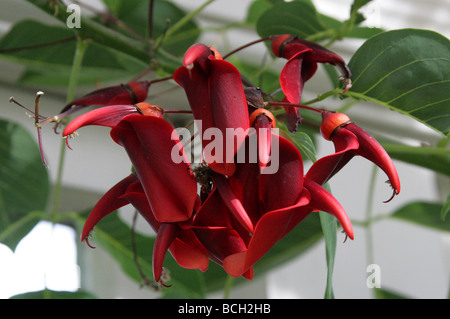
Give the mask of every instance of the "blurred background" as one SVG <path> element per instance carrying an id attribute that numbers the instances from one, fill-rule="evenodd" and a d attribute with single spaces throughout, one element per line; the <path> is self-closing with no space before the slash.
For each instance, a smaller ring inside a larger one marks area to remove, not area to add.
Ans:
<path id="1" fill-rule="evenodd" d="M 154 292 L 144 289 L 124 275 L 114 261 L 101 248 L 91 249 L 80 243 L 78 235 L 69 227 L 42 222 L 19 245 L 15 252 L 0 244 L 0 298 L 8 298 L 15 294 L 44 289 L 75 291 L 80 287 L 102 298 L 151 298 L 156 296 Z M 389 219 L 375 224 L 372 230 L 373 246 L 373 260 L 381 268 L 381 286 L 413 298 L 448 298 L 450 262 L 450 235 L 404 222 Z M 102 194 L 129 172 L 129 161 L 125 153 L 111 141 L 106 128 L 88 127 L 70 144 L 73 149 L 65 157 L 62 206 L 64 211 L 78 211 L 96 203 Z M 321 241 L 299 257 L 269 273 L 233 290 L 230 298 L 323 298 L 326 280 L 325 245 Z M 448 37 L 450 33 L 450 0 L 373 0 L 365 9 L 366 25 L 385 29 L 414 28 L 434 30 Z M 449 191 L 449 180 L 428 170 L 400 162 L 395 162 L 402 182 L 402 193 L 388 204 L 381 203 L 390 196 L 390 189 L 385 183 L 385 177 L 380 170 L 377 174 L 373 211 L 374 215 L 390 213 L 411 200 L 441 200 Z M 355 226 L 355 240 L 343 243 L 344 235 L 339 236 L 334 271 L 334 290 L 337 298 L 371 298 L 373 291 L 367 286 L 368 244 L 365 229 Z M 355 104 L 347 114 L 360 126 L 375 134 L 388 134 L 412 145 L 419 143 L 435 144 L 441 137 L 430 129 L 406 117 L 376 105 L 360 108 Z M 330 182 L 334 195 L 342 204 L 352 220 L 363 221 L 366 213 L 369 181 L 374 167 L 366 161 L 356 158 Z M 9 97 L 13 96 L 24 104 L 33 106 L 35 93 L 42 88 L 15 85 L 23 70 L 21 65 L 0 59 L 0 117 L 18 122 L 35 134 L 33 122 L 25 116 L 23 111 L 8 102 Z M 217 0 L 210 4 L 196 19 L 200 26 L 211 28 L 244 20 L 250 0 Z M 0 5 L 0 37 L 8 31 L 13 23 L 24 18 L 31 18 L 48 22 L 48 17 L 25 2 L 16 0 L 1 0 Z M 224 53 L 234 48 L 258 38 L 254 31 L 243 29 L 232 29 L 226 33 L 209 32 L 203 35 L 202 42 L 215 46 Z M 42 131 L 51 180 L 55 180 L 61 138 L 50 129 Z M 161 85 L 152 91 L 151 102 L 171 108 L 187 106 L 182 90 L 175 90 L 167 95 L 162 94 L 173 84 Z M 336 19 L 346 20 L 352 0 L 314 0 L 317 10 Z M 56 114 L 65 104 L 65 90 L 46 90 L 41 100 L 42 114 Z M 325 91 L 323 87 L 328 81 L 324 72 L 320 70 L 305 86 L 304 98 L 308 100 Z M 363 42 L 358 40 L 336 41 L 330 48 L 348 61 L 353 53 Z M 242 59 L 257 60 L 266 50 L 261 44 L 238 53 Z M 188 12 L 202 4 L 203 0 L 174 1 Z M 325 141 L 319 141 L 317 148 L 319 156 L 332 152 L 334 147 Z M 322 106 L 333 109 L 339 106 L 338 102 L 323 101 Z M 125 209 L 120 215 L 129 222 L 132 214 Z M 84 87 L 76 92 L 79 96 L 93 89 Z M 138 230 L 148 234 L 147 225 L 138 225 Z M 96 0 L 88 3 L 102 9 L 102 3 Z M 221 298 L 221 292 L 209 297 Z"/>

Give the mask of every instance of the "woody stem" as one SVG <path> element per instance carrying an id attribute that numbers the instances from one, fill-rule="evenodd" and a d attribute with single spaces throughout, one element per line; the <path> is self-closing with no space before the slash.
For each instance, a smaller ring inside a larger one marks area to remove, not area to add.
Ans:
<path id="1" fill-rule="evenodd" d="M 265 102 L 266 105 L 273 106 L 293 107 L 297 107 L 299 108 L 306 109 L 320 113 L 322 113 L 322 110 L 311 107 L 305 105 L 299 104 L 294 104 L 287 102 Z"/>
<path id="2" fill-rule="evenodd" d="M 87 47 L 87 42 L 83 41 L 82 39 L 78 39 L 75 53 L 70 76 L 69 80 L 69 84 L 67 94 L 67 101 L 72 101 L 75 95 L 75 91 L 78 81 L 79 73 L 81 69 L 82 65 L 83 58 Z M 54 188 L 52 208 L 51 213 L 53 221 L 54 220 L 60 208 L 60 204 L 62 183 L 62 175 L 65 152 L 66 149 L 65 144 L 66 140 L 62 140 L 61 145 L 61 149 L 59 158 L 57 175 Z"/>
<path id="3" fill-rule="evenodd" d="M 224 60 L 233 54 L 246 48 L 258 43 L 266 41 L 271 40 L 272 36 L 267 37 L 263 38 L 262 38 L 248 43 L 240 47 L 239 47 L 225 55 L 223 57 Z"/>

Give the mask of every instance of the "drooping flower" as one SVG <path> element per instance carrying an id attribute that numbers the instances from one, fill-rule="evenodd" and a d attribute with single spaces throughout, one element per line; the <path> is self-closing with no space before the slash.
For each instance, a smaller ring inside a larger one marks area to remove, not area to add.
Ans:
<path id="1" fill-rule="evenodd" d="M 275 56 L 284 58 L 288 60 L 280 74 L 280 83 L 282 90 L 286 97 L 285 101 L 294 104 L 301 104 L 301 100 L 304 84 L 308 80 L 314 75 L 317 69 L 317 63 L 329 63 L 339 68 L 346 83 L 345 92 L 350 86 L 350 82 L 351 72 L 342 58 L 338 55 L 330 51 L 319 44 L 286 34 L 272 37 L 272 43 L 271 45 L 272 51 Z M 301 120 L 298 108 L 285 108 L 288 116 L 288 129 L 294 133 Z"/>
<path id="2" fill-rule="evenodd" d="M 233 277 L 243 276 L 250 279 L 253 274 L 253 265 L 264 256 L 273 245 L 280 240 L 312 212 L 316 210 L 323 210 L 335 216 L 339 221 L 349 237 L 353 239 L 353 230 L 347 215 L 337 200 L 321 186 L 313 181 L 303 177 L 303 163 L 299 151 L 286 139 L 279 137 L 280 158 L 279 169 L 275 174 L 261 174 L 259 164 L 248 161 L 236 163 L 236 173 L 231 177 L 227 178 L 216 173 L 212 174 L 212 180 L 215 186 L 211 194 L 199 210 L 193 221 L 194 231 L 205 247 L 215 255 L 227 273 Z M 234 207 L 241 207 L 242 215 L 246 214 L 254 225 L 252 233 L 237 218 L 224 200 L 229 197 L 233 197 L 233 201 L 237 203 Z M 225 198 L 222 193 L 228 194 Z"/>
<path id="3" fill-rule="evenodd" d="M 135 172 L 117 184 L 106 193 L 93 209 L 86 222 L 82 234 L 82 240 L 86 239 L 93 228 L 103 217 L 115 210 L 130 203 L 139 211 L 157 233 L 153 255 L 153 265 L 155 281 L 159 281 L 161 277 L 163 261 L 168 249 L 180 265 L 185 268 L 206 269 L 208 264 L 208 253 L 188 227 L 199 201 L 197 193 L 197 182 L 183 148 L 172 126 L 162 118 L 163 112 L 161 108 L 145 103 L 139 103 L 135 105 L 116 105 L 103 107 L 86 113 L 78 117 L 68 124 L 63 133 L 64 137 L 87 125 L 98 125 L 111 127 L 111 136 L 115 142 L 124 147 L 130 159 Z M 181 157 L 185 160 L 175 163 L 172 158 L 173 152 L 177 153 L 177 157 Z"/>
<path id="4" fill-rule="evenodd" d="M 178 222 L 190 218 L 197 200 L 197 183 L 186 155 L 179 140 L 175 138 L 176 134 L 172 126 L 164 119 L 152 116 L 130 115 L 120 121 L 111 131 L 111 135 L 114 141 L 125 148 L 138 177 L 141 182 L 156 219 L 161 222 Z M 172 159 L 173 149 L 185 159 L 179 163 L 175 163 Z"/>
<path id="5" fill-rule="evenodd" d="M 230 63 L 223 60 L 217 50 L 202 44 L 193 44 L 184 55 L 183 66 L 175 71 L 173 78 L 185 91 L 195 120 L 201 121 L 201 128 L 199 128 L 202 138 L 203 149 L 211 151 L 213 146 L 215 153 L 205 151 L 204 156 L 206 161 L 212 169 L 219 173 L 231 176 L 235 169 L 234 156 L 242 144 L 249 128 L 249 119 L 245 95 L 239 71 Z M 204 134 L 209 128 L 217 128 L 222 136 L 219 141 Z M 226 133 L 231 132 L 232 137 Z M 231 146 L 227 153 L 227 148 Z"/>
<path id="6" fill-rule="evenodd" d="M 192 230 L 184 225 L 189 225 L 190 219 L 181 223 L 173 222 L 161 222 L 157 220 L 150 206 L 145 193 L 139 180 L 135 174 L 130 174 L 107 191 L 97 203 L 89 215 L 84 225 L 81 236 L 82 241 L 89 242 L 89 236 L 98 222 L 106 216 L 120 208 L 130 204 L 140 213 L 156 233 L 157 235 L 153 249 L 152 268 L 153 266 L 153 275 L 156 282 L 160 282 L 163 269 L 163 263 L 168 250 L 181 267 L 189 269 L 199 269 L 204 271 L 208 268 L 209 260 L 209 253 L 206 249 L 199 241 Z"/>
<path id="7" fill-rule="evenodd" d="M 135 106 L 113 106 L 105 107 L 88 112 L 78 117 L 68 124 L 62 135 L 66 137 L 84 125 L 99 125 L 112 127 L 111 136 L 115 142 L 124 147 L 130 159 L 138 177 L 142 184 L 157 220 L 164 222 L 175 222 L 187 219 L 191 216 L 196 201 L 197 187 L 195 176 L 193 175 L 189 161 L 172 126 L 162 118 L 163 109 L 146 103 L 140 103 Z M 174 150 L 185 160 L 175 164 L 171 156 Z"/>
<path id="8" fill-rule="evenodd" d="M 306 175 L 306 177 L 314 180 L 321 184 L 325 183 L 333 176 L 355 156 L 359 155 L 371 161 L 385 172 L 393 189 L 393 196 L 399 194 L 401 188 L 398 173 L 391 158 L 378 141 L 364 130 L 351 122 L 349 117 L 342 113 L 336 113 L 328 111 L 323 111 L 322 116 L 321 133 L 324 138 L 333 142 L 335 147 L 335 153 L 327 156 L 323 157 L 314 163 Z"/>
<path id="9" fill-rule="evenodd" d="M 133 81 L 126 84 L 122 84 L 120 85 L 107 87 L 91 92 L 84 96 L 76 99 L 70 102 L 62 109 L 60 113 L 64 113 L 71 110 L 71 113 L 82 107 L 97 105 L 95 106 L 120 105 L 133 105 L 144 101 L 147 97 L 150 85 L 150 81 Z"/>

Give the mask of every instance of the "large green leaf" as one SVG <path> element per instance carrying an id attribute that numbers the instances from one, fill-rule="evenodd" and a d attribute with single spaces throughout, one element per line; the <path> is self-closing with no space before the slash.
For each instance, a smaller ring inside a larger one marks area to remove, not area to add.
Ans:
<path id="1" fill-rule="evenodd" d="M 31 134 L 19 125 L 9 121 L 4 120 L 0 120 L 0 237 L 3 243 L 7 245 L 13 250 L 18 243 L 38 222 L 40 218 L 34 218 L 30 212 L 38 210 L 45 210 L 49 193 L 49 179 L 47 171 L 43 165 L 37 145 Z M 17 227 L 15 232 L 9 232 L 8 228 L 18 224 L 15 223 L 19 223 L 21 227 Z"/>
<path id="2" fill-rule="evenodd" d="M 353 85 L 348 95 L 357 98 L 373 101 L 414 118 L 419 121 L 444 134 L 448 133 L 450 129 L 450 41 L 445 37 L 435 32 L 425 30 L 409 29 L 403 29 L 381 33 L 367 40 L 355 53 L 349 62 L 349 66 L 353 74 L 352 79 Z"/>
<path id="3" fill-rule="evenodd" d="M 295 1 L 293 2 L 279 2 L 259 16 L 256 26 L 258 34 L 262 37 L 279 34 L 289 34 L 296 35 L 303 38 L 319 33 L 326 30 L 324 26 L 320 21 L 316 10 L 309 2 L 299 1 Z"/>
<path id="4" fill-rule="evenodd" d="M 104 0 L 111 13 L 144 39 L 148 37 L 149 28 L 148 23 L 148 14 L 149 0 L 130 0 L 126 1 Z M 154 40 L 161 36 L 167 31 L 169 27 L 174 25 L 186 15 L 184 11 L 174 4 L 170 2 L 162 0 L 154 1 L 152 35 Z M 172 34 L 163 41 L 162 46 L 165 50 L 181 55 L 189 46 L 193 44 L 200 34 L 200 30 L 192 20 L 186 23 L 183 28 Z M 120 30 L 117 26 L 115 29 Z"/>
<path id="5" fill-rule="evenodd" d="M 16 295 L 11 297 L 10 299 L 96 299 L 95 296 L 87 292 L 81 290 L 72 292 L 68 291 L 56 291 L 45 289 L 45 290 L 30 292 Z"/>
<path id="6" fill-rule="evenodd" d="M 407 204 L 399 209 L 390 216 L 392 217 L 411 222 L 423 226 L 429 227 L 437 230 L 449 232 L 450 230 L 450 219 L 442 220 L 442 211 L 443 207 L 442 204 L 429 202 L 413 202 Z"/>
<path id="7" fill-rule="evenodd" d="M 20 79 L 21 83 L 45 85 L 67 85 L 72 66 L 76 44 L 74 32 L 64 27 L 51 26 L 31 20 L 23 20 L 16 24 L 0 41 L 0 53 L 3 57 L 26 66 L 26 70 Z M 80 84 L 89 84 L 121 78 L 139 73 L 146 68 L 146 64 L 119 52 L 94 43 L 89 43 L 83 62 L 83 71 L 80 75 Z M 43 33 L 47 37 L 40 37 Z"/>
<path id="8" fill-rule="evenodd" d="M 148 43 L 129 37 L 98 22 L 81 14 L 80 21 L 80 28 L 69 29 L 83 40 L 95 41 L 98 44 L 118 51 L 135 58 L 145 63 L 150 62 L 150 54 L 148 50 Z M 64 27 L 67 21 L 71 19 L 71 12 L 67 12 L 65 5 L 55 1 L 53 5 L 47 1 L 25 0 L 32 5 L 47 13 L 50 20 L 59 20 Z"/>

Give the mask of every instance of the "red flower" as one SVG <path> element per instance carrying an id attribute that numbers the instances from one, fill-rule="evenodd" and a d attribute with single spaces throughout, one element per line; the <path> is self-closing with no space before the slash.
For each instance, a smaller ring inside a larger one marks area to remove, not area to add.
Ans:
<path id="1" fill-rule="evenodd" d="M 157 220 L 164 222 L 174 222 L 188 219 L 193 211 L 196 200 L 197 187 L 195 177 L 192 172 L 188 159 L 172 126 L 162 118 L 162 109 L 146 103 L 140 103 L 135 106 L 113 106 L 105 107 L 88 112 L 78 117 L 70 123 L 63 132 L 63 136 L 68 136 L 81 127 L 87 125 L 102 125 L 112 127 L 111 133 L 112 139 L 125 148 L 132 163 L 138 177 L 142 184 Z M 172 158 L 173 149 L 178 150 L 178 156 L 184 157 L 184 161 L 175 164 Z M 140 113 L 147 113 L 149 116 L 144 116 Z"/>
<path id="2" fill-rule="evenodd" d="M 142 102 L 147 98 L 148 92 L 150 85 L 150 81 L 132 81 L 130 83 L 107 87 L 92 92 L 80 98 L 78 98 L 70 102 L 62 109 L 60 113 L 64 113 L 70 110 L 71 113 L 80 108 L 87 106 L 98 105 L 96 106 L 117 105 L 130 105 Z"/>
<path id="3" fill-rule="evenodd" d="M 223 60 L 218 52 L 214 49 L 201 44 L 195 44 L 189 48 L 185 54 L 182 66 L 174 72 L 174 80 L 185 90 L 194 118 L 201 121 L 202 144 L 204 149 L 208 149 L 208 144 L 214 143 L 204 136 L 207 129 L 216 128 L 222 133 L 223 139 L 214 150 L 216 152 L 212 158 L 205 151 L 205 160 L 214 171 L 230 176 L 234 173 L 235 167 L 233 157 L 243 142 L 249 125 L 249 120 L 247 108 L 247 104 L 239 71 L 230 63 Z M 227 138 L 227 130 L 235 130 L 236 134 Z M 233 145 L 233 152 L 227 152 L 227 145 Z"/>
<path id="4" fill-rule="evenodd" d="M 208 257 L 207 252 L 198 241 L 192 231 L 186 226 L 192 218 L 198 200 L 197 191 L 197 182 L 180 142 L 171 125 L 162 118 L 163 109 L 146 103 L 140 103 L 135 106 L 125 105 L 108 106 L 88 112 L 76 118 L 65 129 L 62 135 L 67 136 L 82 127 L 88 125 L 99 125 L 112 127 L 111 133 L 112 139 L 125 148 L 133 165 L 136 174 L 130 175 L 108 191 L 98 203 L 88 217 L 82 233 L 83 241 L 99 220 L 111 212 L 130 203 L 141 213 L 157 233 L 153 257 L 154 276 L 156 281 L 160 280 L 163 262 L 166 251 L 170 250 L 179 264 L 187 268 L 197 268 L 205 270 L 208 264 Z M 175 164 L 172 158 L 172 154 L 175 150 L 177 157 L 183 156 L 185 160 Z"/>
<path id="5" fill-rule="evenodd" d="M 259 164 L 247 161 L 243 163 L 236 163 L 236 173 L 227 179 L 223 176 L 215 173 L 211 176 L 215 187 L 194 218 L 194 231 L 205 247 L 215 255 L 228 274 L 236 277 L 242 275 L 250 280 L 253 273 L 253 266 L 271 247 L 288 233 L 313 211 L 318 210 L 324 210 L 336 216 L 349 237 L 353 239 L 353 232 L 351 224 L 344 210 L 334 197 L 317 183 L 303 177 L 303 165 L 300 153 L 292 144 L 283 138 L 279 136 L 280 156 L 279 170 L 274 174 L 260 174 Z M 253 226 L 253 231 L 249 232 L 248 227 L 236 218 L 233 209 L 239 209 L 241 216 L 247 215 Z M 234 208 L 229 207 L 230 197 L 234 203 Z"/>
<path id="6" fill-rule="evenodd" d="M 139 180 L 136 175 L 131 174 L 125 178 L 110 189 L 97 203 L 89 215 L 86 221 L 82 231 L 81 239 L 88 241 L 88 237 L 98 222 L 109 214 L 126 205 L 132 204 L 137 211 L 141 214 L 157 234 L 156 240 L 153 249 L 153 259 L 152 263 L 155 282 L 160 282 L 162 273 L 164 259 L 168 250 L 179 265 L 185 268 L 192 269 L 198 269 L 205 271 L 208 267 L 209 261 L 208 252 L 199 241 L 189 226 L 189 219 L 182 223 L 172 222 L 161 222 L 157 220 L 150 206 L 145 193 Z"/>
<path id="7" fill-rule="evenodd" d="M 320 159 L 311 167 L 306 176 L 307 177 L 321 184 L 326 182 L 333 176 L 356 155 L 363 156 L 381 168 L 386 174 L 394 191 L 393 196 L 399 194 L 401 186 L 398 174 L 392 160 L 382 146 L 370 135 L 365 131 L 356 125 L 350 122 L 350 118 L 346 115 L 342 113 L 335 113 L 323 110 L 322 115 L 321 133 L 325 139 L 333 141 L 336 152 Z"/>
<path id="8" fill-rule="evenodd" d="M 288 60 L 281 72 L 280 77 L 280 82 L 282 90 L 286 97 L 287 102 L 294 104 L 301 104 L 301 99 L 304 83 L 314 75 L 317 69 L 317 63 L 328 63 L 336 66 L 341 70 L 342 74 L 346 81 L 346 91 L 350 86 L 350 79 L 351 73 L 344 61 L 340 56 L 330 51 L 316 43 L 305 40 L 286 34 L 272 37 L 272 51 L 275 56 L 284 58 Z M 288 127 L 290 131 L 295 132 L 301 119 L 298 108 L 285 108 L 288 116 Z"/>

